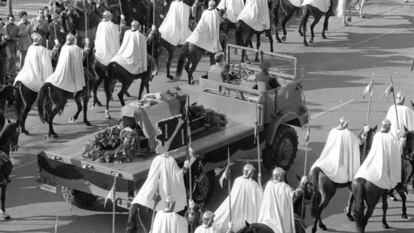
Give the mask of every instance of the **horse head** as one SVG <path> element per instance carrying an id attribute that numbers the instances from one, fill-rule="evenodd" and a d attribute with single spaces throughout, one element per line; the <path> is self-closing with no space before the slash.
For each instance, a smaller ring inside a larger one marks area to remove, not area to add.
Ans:
<path id="1" fill-rule="evenodd" d="M 2 132 L 0 136 L 0 149 L 7 153 L 7 154 L 11 151 L 17 151 L 18 149 L 18 140 L 20 133 L 20 129 L 17 123 L 16 122 L 12 122 L 11 124 L 10 122 Z"/>

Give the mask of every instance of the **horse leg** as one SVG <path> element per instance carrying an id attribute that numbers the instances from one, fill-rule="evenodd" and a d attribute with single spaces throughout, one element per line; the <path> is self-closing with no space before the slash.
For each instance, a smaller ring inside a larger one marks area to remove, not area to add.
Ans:
<path id="1" fill-rule="evenodd" d="M 406 197 L 404 187 L 402 183 L 398 183 L 400 184 L 397 184 L 397 188 L 396 189 L 398 193 L 401 198 L 402 202 L 402 216 L 401 216 L 402 218 L 407 219 L 408 217 L 406 211 L 407 210 L 406 205 Z"/>
<path id="2" fill-rule="evenodd" d="M 79 92 L 75 94 L 74 99 L 77 106 L 77 110 L 74 116 L 73 116 L 69 118 L 69 122 L 72 123 L 77 120 L 79 115 L 82 110 L 82 106 L 80 98 L 81 98 L 80 96 L 80 92 Z"/>
<path id="3" fill-rule="evenodd" d="M 387 223 L 386 218 L 387 208 L 388 210 L 387 195 L 385 191 L 385 194 L 382 195 L 382 206 L 383 214 L 382 221 L 384 230 L 385 229 L 389 229 L 389 225 Z M 368 209 L 367 211 L 365 225 L 366 226 L 368 220 L 374 210 L 374 208 L 373 207 L 369 215 Z"/>
<path id="4" fill-rule="evenodd" d="M 286 41 L 287 37 L 287 34 L 286 25 L 288 21 L 292 16 L 294 12 L 295 11 L 290 11 L 292 12 L 288 12 L 288 13 L 284 19 L 282 20 L 281 24 L 283 32 L 282 40 L 285 41 Z"/>
<path id="5" fill-rule="evenodd" d="M 49 128 L 48 137 L 50 138 L 52 135 L 55 138 L 59 137 L 58 136 L 55 132 L 53 128 L 53 120 L 56 115 L 62 111 L 63 111 L 64 107 L 67 101 L 65 96 L 63 100 L 61 102 L 57 103 L 55 107 L 52 111 L 49 118 L 48 119 Z"/>
<path id="6" fill-rule="evenodd" d="M 313 43 L 314 41 L 314 28 L 320 20 L 321 19 L 321 15 L 316 15 L 318 16 L 314 16 L 314 20 L 311 25 L 310 28 L 311 32 L 311 36 L 310 43 Z"/>
<path id="7" fill-rule="evenodd" d="M 305 46 L 309 46 L 309 45 L 306 39 L 306 35 L 307 21 L 309 17 L 310 13 L 310 9 L 306 7 L 304 15 L 302 17 L 301 22 L 299 28 L 299 33 L 302 32 L 303 40 L 303 42 Z"/>
<path id="8" fill-rule="evenodd" d="M 11 218 L 6 212 L 5 207 L 6 193 L 7 185 L 2 185 L 0 186 L 1 192 L 0 204 L 1 206 L 0 211 L 4 220 L 10 220 Z"/>
<path id="9" fill-rule="evenodd" d="M 349 221 L 355 221 L 355 220 L 351 213 L 353 204 L 355 198 L 352 192 L 352 191 L 351 189 L 350 195 L 348 201 L 347 207 L 345 207 L 345 213 Z"/>
<path id="10" fill-rule="evenodd" d="M 365 0 L 361 0 L 359 10 L 359 15 L 361 18 L 365 18 L 363 11 Z"/>
<path id="11" fill-rule="evenodd" d="M 142 95 L 145 87 L 146 90 L 148 94 L 149 92 L 149 82 L 147 77 L 143 77 L 141 80 L 140 88 L 139 91 L 138 95 L 138 99 L 139 101 L 142 97 Z"/>
<path id="12" fill-rule="evenodd" d="M 25 126 L 25 122 L 33 104 L 35 102 L 37 95 L 37 93 L 33 94 L 35 95 L 27 95 L 28 98 L 26 98 L 23 96 L 21 96 L 22 100 L 24 98 L 26 103 L 24 107 L 24 109 L 22 113 L 21 120 L 21 125 L 20 125 L 22 133 L 29 135 L 29 131 L 26 130 Z"/>
<path id="13" fill-rule="evenodd" d="M 102 106 L 103 106 L 99 100 L 97 96 L 97 90 L 99 86 L 106 77 L 103 76 L 98 73 L 98 79 L 94 85 L 93 88 L 93 105 L 91 107 L 92 109 L 95 105 Z M 97 71 L 97 70 L 98 69 L 94 70 Z"/>
<path id="14" fill-rule="evenodd" d="M 91 126 L 91 123 L 88 121 L 87 116 L 88 105 L 89 99 L 88 95 L 82 97 L 83 101 L 83 121 L 87 126 Z"/>
<path id="15" fill-rule="evenodd" d="M 121 90 L 119 91 L 118 96 L 119 99 L 122 107 L 123 105 L 124 107 L 125 103 L 123 96 L 124 96 L 124 95 L 127 91 L 132 83 L 133 82 L 128 80 L 123 83 L 122 84 Z"/>
<path id="16" fill-rule="evenodd" d="M 257 51 L 259 49 L 261 44 L 260 39 L 260 33 L 257 33 L 256 36 L 256 47 Z M 260 53 L 256 52 L 255 59 L 256 62 L 259 62 L 259 57 L 258 59 L 259 54 Z"/>
<path id="17" fill-rule="evenodd" d="M 326 34 L 325 36 L 325 31 L 329 30 L 328 29 L 329 15 L 326 15 L 325 17 L 322 33 L 322 37 L 323 39 L 327 39 Z"/>
<path id="18" fill-rule="evenodd" d="M 171 79 L 172 81 L 174 78 L 170 73 L 170 69 L 171 63 L 173 59 L 174 52 L 174 48 L 173 47 L 169 49 L 167 49 L 168 53 L 168 59 L 166 64 L 167 70 L 167 78 Z"/>
<path id="19" fill-rule="evenodd" d="M 322 196 L 321 204 L 319 206 L 318 218 L 319 224 L 319 228 L 325 231 L 327 230 L 327 229 L 326 225 L 322 222 L 321 215 L 322 211 L 326 208 L 329 203 L 329 202 L 334 195 L 336 190 L 334 189 L 332 190 L 325 190 L 325 192 Z"/>

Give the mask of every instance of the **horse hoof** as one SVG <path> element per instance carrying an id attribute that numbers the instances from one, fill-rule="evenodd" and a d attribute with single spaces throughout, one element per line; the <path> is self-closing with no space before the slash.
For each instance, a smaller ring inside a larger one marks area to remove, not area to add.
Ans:
<path id="1" fill-rule="evenodd" d="M 133 97 L 127 92 L 124 94 L 129 98 Z"/>
<path id="2" fill-rule="evenodd" d="M 320 224 L 319 227 L 321 230 L 326 231 L 327 231 L 327 227 L 323 224 Z"/>
<path id="3" fill-rule="evenodd" d="M 70 117 L 68 121 L 69 123 L 73 123 L 75 119 L 74 119 L 73 115 L 72 117 Z"/>
<path id="4" fill-rule="evenodd" d="M 346 217 L 347 215 L 347 217 L 349 221 L 354 222 L 355 221 L 353 217 L 349 212 L 348 214 L 348 209 L 346 206 L 344 210 Z"/>
<path id="5" fill-rule="evenodd" d="M 30 134 L 29 131 L 28 131 L 25 129 L 24 128 L 21 132 L 26 135 L 29 135 Z"/>
<path id="6" fill-rule="evenodd" d="M 308 46 L 307 47 L 310 45 L 306 42 L 304 42 L 304 46 Z"/>
<path id="7" fill-rule="evenodd" d="M 398 198 L 394 197 L 390 197 L 391 200 L 394 201 L 398 201 Z"/>
<path id="8" fill-rule="evenodd" d="M 404 219 L 408 219 L 408 218 L 407 214 L 402 214 L 401 218 L 402 217 Z"/>
<path id="9" fill-rule="evenodd" d="M 11 220 L 10 214 L 9 216 L 6 212 L 3 212 L 2 215 L 3 219 L 6 220 Z"/>
<path id="10" fill-rule="evenodd" d="M 88 121 L 84 121 L 85 125 L 87 126 L 91 126 L 91 123 Z"/>
<path id="11" fill-rule="evenodd" d="M 314 41 L 314 39 L 312 37 L 309 41 L 310 44 L 311 42 L 311 45 Z"/>
<path id="12" fill-rule="evenodd" d="M 323 39 L 327 39 L 326 35 L 323 34 L 322 37 Z"/>
<path id="13" fill-rule="evenodd" d="M 167 78 L 171 80 L 175 79 L 174 78 L 172 75 L 167 75 Z"/>
<path id="14" fill-rule="evenodd" d="M 287 37 L 286 36 L 282 36 L 282 40 L 285 41 L 286 41 Z"/>
<path id="15" fill-rule="evenodd" d="M 385 229 L 389 229 L 390 228 L 388 224 L 387 223 L 383 223 L 383 228 Z"/>
<path id="16" fill-rule="evenodd" d="M 281 39 L 277 39 L 278 44 L 279 43 L 282 43 L 282 40 Z"/>

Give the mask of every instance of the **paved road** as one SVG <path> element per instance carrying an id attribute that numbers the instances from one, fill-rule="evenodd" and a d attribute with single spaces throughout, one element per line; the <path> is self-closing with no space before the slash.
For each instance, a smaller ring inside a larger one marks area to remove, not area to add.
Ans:
<path id="1" fill-rule="evenodd" d="M 290 54 L 297 57 L 299 66 L 305 70 L 303 84 L 312 117 L 311 141 L 309 145 L 309 158 L 308 169 L 322 149 L 329 130 L 336 125 L 339 117 L 344 116 L 350 119 L 350 128 L 358 133 L 366 119 L 367 100 L 361 98 L 361 92 L 370 79 L 374 64 L 376 66 L 373 104 L 370 125 L 378 124 L 383 118 L 392 100 L 383 96 L 383 91 L 390 81 L 390 76 L 393 76 L 396 90 L 405 92 L 407 99 L 414 99 L 414 74 L 410 72 L 411 59 L 414 55 L 413 46 L 414 32 L 413 28 L 414 18 L 414 3 L 403 4 L 399 1 L 391 0 L 369 1 L 366 9 L 367 19 L 353 18 L 352 27 L 344 27 L 339 19 L 331 18 L 327 41 L 322 39 L 319 34 L 322 25 L 315 27 L 318 34 L 312 47 L 304 47 L 296 31 L 297 19 L 292 20 L 288 33 L 288 39 L 286 43 L 275 45 L 278 52 Z M 42 149 L 58 147 L 65 142 L 83 135 L 91 133 L 114 123 L 116 120 L 104 120 L 103 115 L 104 109 L 99 107 L 89 111 L 89 119 L 94 126 L 88 127 L 79 122 L 69 124 L 67 120 L 74 111 L 74 103 L 70 101 L 62 115 L 56 118 L 55 130 L 61 137 L 52 141 L 43 140 L 48 128 L 39 121 L 36 109 L 31 111 L 27 123 L 27 128 L 33 134 L 29 136 L 21 135 L 20 140 L 20 150 L 12 155 L 14 164 L 13 181 L 9 186 L 7 202 L 8 210 L 14 220 L 7 222 L 0 221 L 0 232 L 54 232 L 55 221 L 58 215 L 58 233 L 78 232 L 82 233 L 103 232 L 111 232 L 111 207 L 103 208 L 102 201 L 86 210 L 66 204 L 61 196 L 38 190 L 36 185 L 37 169 L 35 162 L 37 153 Z M 331 232 L 355 232 L 354 224 L 347 221 L 343 213 L 348 192 L 340 189 L 322 216 Z M 389 219 L 390 231 L 399 232 L 414 232 L 413 216 L 414 197 L 411 193 L 408 198 L 408 221 L 400 218 L 400 202 L 390 202 Z M 292 185 L 296 185 L 294 175 L 303 173 L 304 163 L 304 129 L 298 129 L 300 148 L 295 163 L 288 173 L 288 177 Z M 177 85 L 185 84 L 187 81 L 170 82 L 162 75 L 166 73 L 162 69 L 160 75 L 152 82 L 151 91 L 161 91 Z M 380 213 L 377 209 L 367 228 L 367 232 L 382 232 Z M 224 192 L 218 188 L 207 207 L 214 210 L 224 198 Z M 116 219 L 116 232 L 123 232 L 126 224 L 126 212 L 118 212 Z M 111 113 L 115 118 L 119 115 L 119 101 L 111 102 Z M 206 71 L 208 67 L 206 56 L 200 65 L 196 76 Z M 240 165 L 233 168 L 233 174 L 240 174 Z M 133 94 L 137 89 L 139 83 L 133 84 Z M 263 46 L 268 49 L 268 42 L 264 40 Z M 269 175 L 265 174 L 264 179 L 268 179 Z M 101 91 L 99 97 L 104 98 Z M 311 223 L 309 218 L 306 223 Z"/>

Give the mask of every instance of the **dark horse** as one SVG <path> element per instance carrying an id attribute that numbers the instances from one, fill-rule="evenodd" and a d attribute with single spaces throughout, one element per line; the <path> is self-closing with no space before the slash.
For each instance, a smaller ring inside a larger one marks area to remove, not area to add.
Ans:
<path id="1" fill-rule="evenodd" d="M 322 38 L 325 39 L 327 38 L 324 32 L 328 30 L 328 25 L 329 17 L 335 15 L 333 10 L 337 7 L 338 1 L 339 0 L 330 0 L 330 6 L 327 12 L 323 12 L 317 8 L 309 4 L 302 6 L 302 17 L 300 21 L 299 32 L 303 37 L 304 38 L 303 42 L 305 46 L 309 46 L 309 45 L 306 38 L 307 22 L 309 18 L 311 15 L 314 17 L 314 21 L 312 23 L 310 27 L 311 31 L 311 38 L 309 42 L 313 44 L 314 38 L 314 28 L 320 20 L 322 16 L 326 16 L 325 17 L 322 33 Z"/>
<path id="2" fill-rule="evenodd" d="M 12 85 L 4 85 L 0 90 L 0 131 L 2 130 L 5 124 L 5 116 L 4 114 L 6 109 L 5 109 L 7 105 L 10 105 L 14 103 L 13 92 L 14 89 Z"/>
<path id="3" fill-rule="evenodd" d="M 58 136 L 55 132 L 53 128 L 53 120 L 56 115 L 62 112 L 66 104 L 68 99 L 74 99 L 77 105 L 77 111 L 74 116 L 69 119 L 69 123 L 70 122 L 76 121 L 81 111 L 83 110 L 83 121 L 87 126 L 91 125 L 87 118 L 87 107 L 90 96 L 90 93 L 96 81 L 92 74 L 84 66 L 84 72 L 85 86 L 82 90 L 75 93 L 72 93 L 59 88 L 49 83 L 45 83 L 40 90 L 38 94 L 39 95 L 38 102 L 38 110 L 40 118 L 43 123 L 47 122 L 49 126 L 48 137 L 52 136 L 56 138 Z M 93 59 L 93 53 L 90 52 L 87 56 L 85 60 Z"/>
<path id="4" fill-rule="evenodd" d="M 250 224 L 246 222 L 246 226 L 237 232 L 238 233 L 274 233 L 272 229 L 265 224 L 261 223 L 256 223 Z"/>
<path id="5" fill-rule="evenodd" d="M 321 215 L 322 211 L 328 206 L 329 202 L 332 198 L 338 188 L 348 188 L 351 192 L 351 182 L 345 183 L 335 183 L 327 176 L 323 172 L 320 168 L 316 167 L 311 170 L 309 175 L 313 186 L 313 190 L 312 205 L 311 212 L 314 219 L 312 230 L 313 233 L 317 232 L 317 225 L 319 222 L 319 228 L 326 231 L 327 229 L 326 225 L 322 223 Z M 365 159 L 365 157 L 371 145 L 372 139 L 377 129 L 376 125 L 374 128 L 369 130 L 367 134 L 366 145 L 361 145 L 360 150 L 361 160 Z M 353 198 L 351 193 L 350 200 Z"/>
<path id="6" fill-rule="evenodd" d="M 10 151 L 17 151 L 18 147 L 18 140 L 20 132 L 19 128 L 17 123 L 13 122 L 14 123 L 9 123 L 6 127 L 2 132 L 0 136 L 0 187 L 1 191 L 0 196 L 0 208 L 3 214 L 4 220 L 11 220 L 10 216 L 6 212 L 5 208 L 6 192 L 7 186 L 10 181 L 9 174 L 10 176 L 13 166 L 9 157 Z"/>
<path id="7" fill-rule="evenodd" d="M 270 10 L 273 17 L 273 24 L 275 27 L 275 33 L 277 41 L 280 43 L 283 41 L 286 41 L 287 32 L 286 29 L 286 25 L 295 12 L 299 12 L 300 8 L 294 5 L 288 0 L 273 0 L 271 4 L 271 6 Z M 282 38 L 279 37 L 279 29 L 282 29 L 283 34 Z"/>
<path id="8" fill-rule="evenodd" d="M 387 196 L 394 190 L 397 190 L 402 199 L 402 212 L 403 210 L 402 218 L 407 218 L 406 209 L 406 200 L 404 182 L 404 169 L 402 169 L 402 182 L 397 184 L 397 186 L 392 190 L 382 189 L 375 185 L 369 181 L 363 178 L 359 178 L 355 179 L 352 183 L 352 193 L 355 198 L 354 217 L 356 224 L 358 232 L 363 233 L 370 217 L 372 216 L 374 209 L 380 198 L 382 198 L 382 211 L 383 209 L 382 223 L 384 228 L 388 230 L 389 226 L 386 220 L 386 215 L 388 207 Z M 403 148 L 403 153 L 412 153 L 412 151 L 406 150 L 408 144 L 411 150 L 414 143 L 414 132 L 410 132 L 406 132 L 407 143 Z M 414 161 L 410 161 L 411 164 Z M 410 141 L 407 139 L 410 138 Z M 351 202 L 349 206 L 351 206 Z"/>

